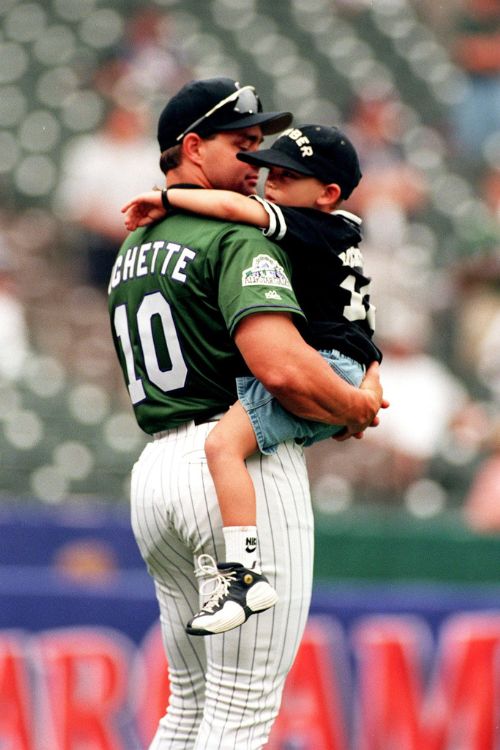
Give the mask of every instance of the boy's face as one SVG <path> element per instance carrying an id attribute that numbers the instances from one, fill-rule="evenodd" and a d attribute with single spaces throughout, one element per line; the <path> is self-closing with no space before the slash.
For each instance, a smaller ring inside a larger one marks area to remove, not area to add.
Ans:
<path id="1" fill-rule="evenodd" d="M 264 187 L 265 198 L 273 202 L 286 206 L 309 208 L 316 208 L 316 200 L 323 192 L 325 185 L 314 177 L 310 177 L 288 169 L 273 166 L 269 168 L 269 173 Z"/>

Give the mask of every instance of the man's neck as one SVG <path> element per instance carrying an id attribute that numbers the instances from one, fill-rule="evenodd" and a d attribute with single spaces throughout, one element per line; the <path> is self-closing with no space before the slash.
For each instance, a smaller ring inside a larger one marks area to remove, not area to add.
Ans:
<path id="1" fill-rule="evenodd" d="M 191 168 L 188 166 L 180 166 L 167 172 L 166 180 L 167 188 L 171 187 L 175 184 L 183 184 L 196 185 L 202 188 L 210 188 L 211 186 L 202 171 L 196 168 Z"/>

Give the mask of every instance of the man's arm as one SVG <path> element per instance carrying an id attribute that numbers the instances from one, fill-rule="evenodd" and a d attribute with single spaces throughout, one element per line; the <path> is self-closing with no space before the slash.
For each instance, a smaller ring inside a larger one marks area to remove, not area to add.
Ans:
<path id="1" fill-rule="evenodd" d="M 260 313 L 245 317 L 238 325 L 235 334 L 235 342 L 252 373 L 289 411 L 301 417 L 331 424 L 347 425 L 351 432 L 360 432 L 373 423 L 379 410 L 384 403 L 377 366 L 371 367 L 360 389 L 351 386 L 333 372 L 324 359 L 304 341 L 287 313 Z"/>

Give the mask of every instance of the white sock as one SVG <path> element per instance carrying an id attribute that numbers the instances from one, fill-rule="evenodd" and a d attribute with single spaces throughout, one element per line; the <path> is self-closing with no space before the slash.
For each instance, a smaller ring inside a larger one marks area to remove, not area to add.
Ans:
<path id="1" fill-rule="evenodd" d="M 254 526 L 231 526 L 227 527 L 223 527 L 223 532 L 226 550 L 226 562 L 240 562 L 244 567 L 260 572 L 260 566 L 258 546 L 257 528 Z"/>

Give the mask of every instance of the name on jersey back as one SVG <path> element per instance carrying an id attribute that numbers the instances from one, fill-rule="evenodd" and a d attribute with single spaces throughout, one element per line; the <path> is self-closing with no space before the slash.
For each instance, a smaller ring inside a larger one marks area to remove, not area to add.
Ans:
<path id="1" fill-rule="evenodd" d="M 194 251 L 177 243 L 158 240 L 129 248 L 125 253 L 118 256 L 114 265 L 108 291 L 117 287 L 120 283 L 153 274 L 168 275 L 173 279 L 182 283 L 186 281 L 185 267 L 197 256 Z"/>

